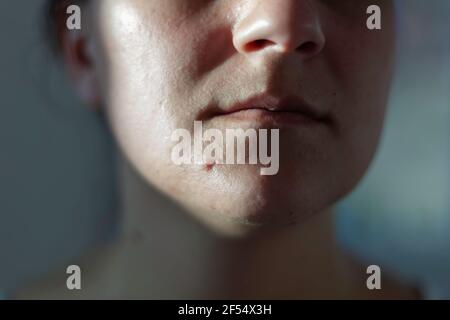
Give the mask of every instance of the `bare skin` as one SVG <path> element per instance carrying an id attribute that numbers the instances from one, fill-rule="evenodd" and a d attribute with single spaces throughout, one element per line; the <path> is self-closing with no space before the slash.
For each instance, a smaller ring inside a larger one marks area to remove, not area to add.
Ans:
<path id="1" fill-rule="evenodd" d="M 296 224 L 277 230 L 259 230 L 250 237 L 238 238 L 221 237 L 188 218 L 185 212 L 170 201 L 163 198 L 145 183 L 127 163 L 122 163 L 120 169 L 124 196 L 123 217 L 123 228 L 117 240 L 105 247 L 96 248 L 79 260 L 71 262 L 80 266 L 82 271 L 82 291 L 69 291 L 66 286 L 66 266 L 59 266 L 49 275 L 16 295 L 18 299 L 255 299 L 418 299 L 418 292 L 404 284 L 395 281 L 383 272 L 382 290 L 369 291 L 366 286 L 366 266 L 344 253 L 334 238 L 332 212 L 317 215 L 301 224 Z"/>
<path id="2" fill-rule="evenodd" d="M 331 1 L 282 1 L 243 1 L 173 0 L 164 2 L 140 0 L 107 0 L 92 3 L 85 10 L 87 15 L 83 32 L 67 33 L 63 41 L 63 54 L 76 89 L 87 104 L 97 106 L 105 113 L 121 151 L 148 183 L 169 196 L 196 218 L 220 232 L 234 234 L 247 232 L 249 225 L 280 225 L 302 220 L 316 213 L 327 210 L 354 187 L 366 170 L 377 147 L 383 123 L 393 63 L 394 34 L 393 25 L 394 15 L 391 1 L 377 1 L 383 9 L 383 31 L 371 33 L 366 27 L 366 11 L 369 1 L 349 1 L 338 5 Z M 170 140 L 173 131 L 182 127 L 192 132 L 195 120 L 202 120 L 205 129 L 214 128 L 222 131 L 228 128 L 255 129 L 276 128 L 280 130 L 280 170 L 274 177 L 260 176 L 260 165 L 239 166 L 233 165 L 215 166 L 211 171 L 195 165 L 177 166 L 171 160 L 171 152 L 176 143 Z M 319 118 L 308 125 L 295 125 L 256 115 L 249 119 L 217 115 L 217 111 L 225 111 L 232 105 L 258 95 L 263 95 L 274 101 L 294 97 L 304 102 L 292 107 L 307 108 Z"/>
<path id="3" fill-rule="evenodd" d="M 389 91 L 394 53 L 393 7 L 390 0 L 375 1 L 383 9 L 383 31 L 369 32 L 365 26 L 365 8 L 374 1 L 240 0 L 215 1 L 203 0 L 130 0 L 103 0 L 86 6 L 87 20 L 82 32 L 72 33 L 63 32 L 62 47 L 67 68 L 82 100 L 105 114 L 120 148 L 122 159 L 119 172 L 121 178 L 123 230 L 117 241 L 94 252 L 78 263 L 85 272 L 84 289 L 76 294 L 65 289 L 65 270 L 60 269 L 57 277 L 20 296 L 27 297 L 116 298 L 412 298 L 413 293 L 386 280 L 384 289 L 379 293 L 367 291 L 365 268 L 354 263 L 343 254 L 335 242 L 332 230 L 332 213 L 335 203 L 353 189 L 366 171 L 378 146 Z M 171 132 L 179 127 L 191 130 L 195 120 L 202 120 L 206 128 L 280 129 L 280 172 L 271 178 L 259 175 L 259 166 L 177 166 L 170 161 Z M 256 95 L 264 95 L 274 100 L 295 96 L 317 117 L 307 125 L 296 125 L 256 113 L 251 117 L 217 116 L 217 110 L 225 111 L 230 105 Z"/>

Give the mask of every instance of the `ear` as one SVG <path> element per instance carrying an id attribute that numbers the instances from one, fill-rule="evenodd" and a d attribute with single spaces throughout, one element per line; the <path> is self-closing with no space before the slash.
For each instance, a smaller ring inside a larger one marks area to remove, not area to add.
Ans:
<path id="1" fill-rule="evenodd" d="M 63 56 L 68 73 L 82 102 L 91 107 L 95 110 L 99 110 L 101 98 L 99 88 L 97 69 L 95 64 L 93 40 L 84 30 L 71 30 L 65 29 L 60 35 L 60 42 Z"/>

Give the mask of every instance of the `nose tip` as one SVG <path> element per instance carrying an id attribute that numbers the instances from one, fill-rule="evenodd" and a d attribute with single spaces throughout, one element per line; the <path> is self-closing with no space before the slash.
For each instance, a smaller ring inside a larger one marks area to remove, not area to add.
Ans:
<path id="1" fill-rule="evenodd" d="M 238 22 L 233 34 L 233 43 L 237 51 L 244 54 L 249 54 L 269 49 L 281 52 L 297 52 L 304 57 L 312 57 L 321 51 L 325 44 L 325 38 L 321 28 L 317 14 L 308 2 L 304 0 L 287 0 L 283 1 L 271 0 L 259 1 L 257 5 L 248 11 L 244 17 Z"/>

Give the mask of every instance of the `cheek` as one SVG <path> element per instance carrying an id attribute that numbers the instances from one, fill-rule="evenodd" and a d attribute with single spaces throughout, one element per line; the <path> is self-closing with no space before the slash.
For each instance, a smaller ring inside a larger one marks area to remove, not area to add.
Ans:
<path id="1" fill-rule="evenodd" d="M 364 130 L 369 134 L 373 131 L 378 131 L 382 124 L 391 83 L 394 59 L 394 31 L 390 23 L 386 23 L 382 31 L 369 31 L 365 27 L 361 27 L 355 31 L 341 30 L 347 32 L 330 37 L 329 48 L 327 54 L 328 59 L 333 67 L 336 80 L 341 90 L 341 105 L 336 113 L 339 118 L 347 127 Z"/>
<path id="2" fill-rule="evenodd" d="M 324 54 L 334 77 L 334 81 L 338 87 L 333 113 L 339 126 L 339 152 L 341 159 L 342 172 L 346 172 L 352 181 L 359 178 L 366 170 L 373 157 L 379 142 L 384 120 L 386 105 L 389 97 L 394 59 L 394 31 L 390 20 L 387 16 L 382 31 L 370 31 L 365 28 L 365 20 L 363 25 L 350 28 L 334 28 L 328 37 L 327 48 Z"/>
<path id="3" fill-rule="evenodd" d="M 152 159 L 156 155 L 169 154 L 170 138 L 171 132 L 177 127 L 183 126 L 179 119 L 185 117 L 184 101 L 180 92 L 189 93 L 190 82 L 183 76 L 191 58 L 186 48 L 189 48 L 189 39 L 169 26 L 177 25 L 166 20 L 162 21 L 162 15 L 148 16 L 141 12 L 155 12 L 146 6 L 145 11 L 117 0 L 117 4 L 109 4 L 102 7 L 99 21 L 100 29 L 99 39 L 102 39 L 102 52 L 106 62 L 101 73 L 103 78 L 104 87 L 104 100 L 107 107 L 106 111 L 113 130 L 120 144 L 128 155 L 136 155 L 143 159 Z"/>

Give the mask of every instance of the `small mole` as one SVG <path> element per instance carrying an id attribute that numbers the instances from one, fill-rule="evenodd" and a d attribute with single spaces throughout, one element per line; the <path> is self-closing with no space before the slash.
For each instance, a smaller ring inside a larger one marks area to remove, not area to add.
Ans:
<path id="1" fill-rule="evenodd" d="M 210 164 L 206 164 L 205 166 L 205 170 L 208 172 L 212 170 L 215 164 L 211 163 Z"/>

